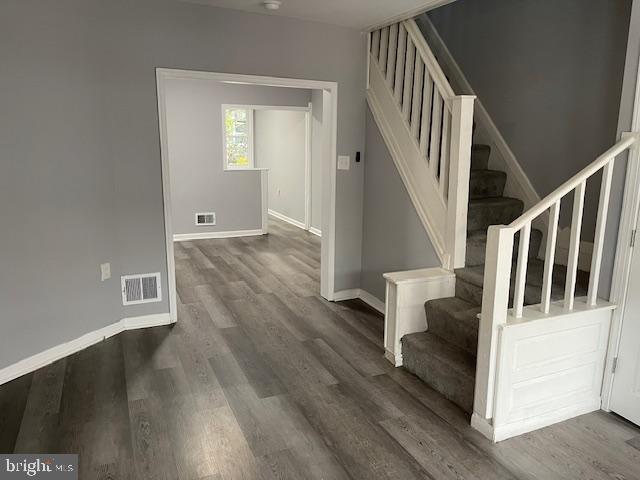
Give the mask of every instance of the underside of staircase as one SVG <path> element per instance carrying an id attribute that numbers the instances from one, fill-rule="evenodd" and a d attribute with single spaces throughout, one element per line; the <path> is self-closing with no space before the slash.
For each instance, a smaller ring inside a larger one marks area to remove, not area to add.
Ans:
<path id="1" fill-rule="evenodd" d="M 403 366 L 470 414 L 473 407 L 479 321 L 478 316 L 481 310 L 487 230 L 490 225 L 511 223 L 523 213 L 523 201 L 503 196 L 506 179 L 506 173 L 487 169 L 491 151 L 489 146 L 474 144 L 472 150 L 467 231 L 466 266 L 456 270 L 455 296 L 427 301 L 425 305 L 427 324 L 427 331 L 405 335 L 402 339 Z M 534 229 L 531 233 L 525 293 L 525 304 L 540 304 L 542 292 L 543 262 L 536 258 L 542 239 L 542 232 Z M 563 298 L 566 267 L 557 264 L 553 270 L 552 299 Z M 585 295 L 588 283 L 588 272 L 578 272 L 576 295 Z M 514 249 L 517 253 L 518 239 L 516 235 Z M 512 271 L 512 280 L 515 272 L 515 266 Z"/>

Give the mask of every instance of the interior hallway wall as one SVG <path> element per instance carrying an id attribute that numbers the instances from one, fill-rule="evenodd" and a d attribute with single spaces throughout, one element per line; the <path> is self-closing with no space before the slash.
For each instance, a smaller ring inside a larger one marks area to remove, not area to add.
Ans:
<path id="1" fill-rule="evenodd" d="M 224 170 L 222 104 L 289 106 L 307 107 L 311 96 L 311 90 L 262 86 L 228 84 L 209 80 L 193 79 L 169 79 L 166 83 L 167 129 L 171 184 L 172 218 L 174 234 L 260 230 L 262 225 L 261 179 L 259 170 Z M 195 212 L 216 212 L 216 226 L 195 226 Z M 258 139 L 257 133 L 270 125 L 261 125 L 260 129 L 254 125 L 254 141 Z M 256 111 L 257 119 L 260 111 Z"/>
<path id="2" fill-rule="evenodd" d="M 366 136 L 363 226 L 363 238 L 361 288 L 372 294 L 381 301 L 385 301 L 385 281 L 382 275 L 388 272 L 408 270 L 426 267 L 439 267 L 441 264 L 429 238 L 417 214 L 402 180 L 371 113 L 367 109 L 366 126 Z"/>
<path id="3" fill-rule="evenodd" d="M 306 112 L 286 110 L 256 110 L 254 116 L 254 124 L 255 154 L 256 167 L 268 169 L 268 208 L 291 219 L 303 224 L 305 223 L 305 194 L 306 129 Z M 319 157 L 317 161 L 323 160 Z"/>

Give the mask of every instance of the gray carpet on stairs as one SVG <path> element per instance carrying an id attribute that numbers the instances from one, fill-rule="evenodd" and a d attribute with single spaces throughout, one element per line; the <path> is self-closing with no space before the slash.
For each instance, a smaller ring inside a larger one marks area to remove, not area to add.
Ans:
<path id="1" fill-rule="evenodd" d="M 405 335 L 402 339 L 403 366 L 468 413 L 472 413 L 478 332 L 478 316 L 482 299 L 482 292 L 487 234 L 487 228 L 491 225 L 511 223 L 523 213 L 523 204 L 520 200 L 503 196 L 507 175 L 502 172 L 487 169 L 491 150 L 489 146 L 474 144 L 472 148 L 466 263 L 465 268 L 456 270 L 456 282 L 455 297 L 432 300 L 425 303 L 428 331 Z M 525 304 L 535 304 L 540 302 L 543 270 L 543 262 L 537 259 L 543 236 L 539 230 L 533 229 L 531 233 L 525 297 Z M 554 265 L 552 299 L 563 298 L 566 267 Z M 578 272 L 576 295 L 585 295 L 588 282 L 588 272 Z M 514 260 L 519 244 L 518 234 L 514 243 Z M 512 284 L 515 271 L 515 264 L 512 271 Z"/>

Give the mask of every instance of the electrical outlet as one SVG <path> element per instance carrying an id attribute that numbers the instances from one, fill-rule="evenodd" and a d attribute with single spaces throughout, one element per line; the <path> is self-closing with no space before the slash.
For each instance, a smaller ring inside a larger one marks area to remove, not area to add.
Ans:
<path id="1" fill-rule="evenodd" d="M 100 265 L 101 273 L 101 281 L 105 281 L 111 278 L 111 270 L 110 263 L 105 263 Z"/>
<path id="2" fill-rule="evenodd" d="M 340 170 L 349 170 L 350 166 L 350 157 L 348 156 L 338 156 L 337 169 Z"/>

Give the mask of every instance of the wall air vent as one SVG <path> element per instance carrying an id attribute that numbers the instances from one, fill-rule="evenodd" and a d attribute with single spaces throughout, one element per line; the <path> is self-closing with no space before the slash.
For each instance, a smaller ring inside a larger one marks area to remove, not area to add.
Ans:
<path id="1" fill-rule="evenodd" d="M 214 212 L 207 212 L 203 213 L 195 213 L 195 224 L 199 226 L 211 226 L 216 225 L 216 216 Z"/>
<path id="2" fill-rule="evenodd" d="M 147 303 L 158 302 L 162 300 L 161 285 L 161 280 L 160 273 L 152 273 L 150 274 L 142 274 L 122 276 L 121 279 L 123 306 Z"/>

